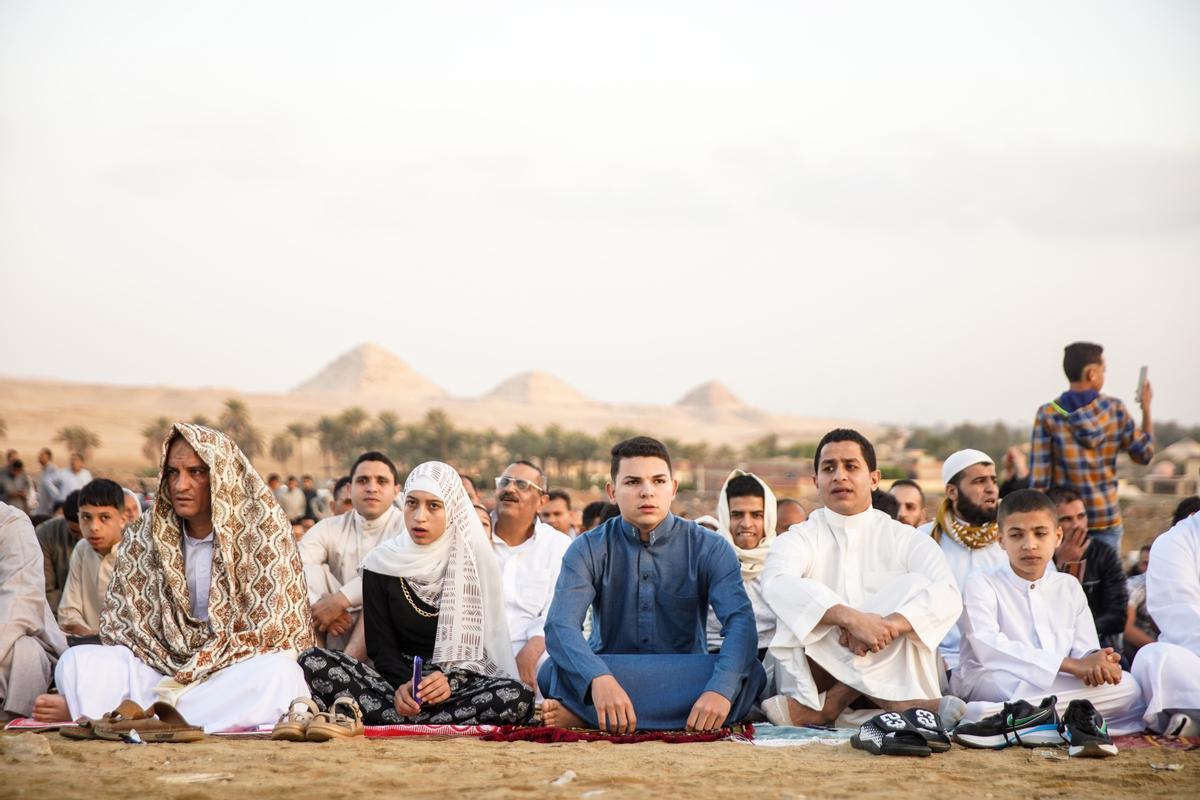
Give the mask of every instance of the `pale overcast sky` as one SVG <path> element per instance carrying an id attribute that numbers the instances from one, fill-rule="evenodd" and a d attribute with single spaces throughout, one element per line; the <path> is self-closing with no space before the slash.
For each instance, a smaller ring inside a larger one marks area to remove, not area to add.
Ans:
<path id="1" fill-rule="evenodd" d="M 1076 338 L 1106 345 L 1111 392 L 1131 401 L 1139 364 L 1150 364 L 1158 419 L 1200 420 L 1200 4 L 1185 2 L 669 3 L 61 2 L 0 0 L 0 264 L 4 303 L 0 374 L 137 384 L 220 385 L 251 391 L 285 391 L 358 342 L 377 341 L 454 394 L 476 395 L 520 370 L 546 369 L 600 401 L 672 402 L 692 385 L 716 376 L 748 402 L 774 411 L 895 421 L 1030 420 L 1037 405 L 1062 390 L 1061 347 Z"/>

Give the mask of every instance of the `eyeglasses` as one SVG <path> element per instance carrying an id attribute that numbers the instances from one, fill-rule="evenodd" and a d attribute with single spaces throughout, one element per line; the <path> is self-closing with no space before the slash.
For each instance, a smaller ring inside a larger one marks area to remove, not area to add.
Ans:
<path id="1" fill-rule="evenodd" d="M 495 479 L 495 485 L 498 490 L 502 490 L 511 485 L 516 487 L 518 491 L 523 493 L 528 491 L 532 488 L 537 490 L 539 494 L 544 494 L 547 490 L 537 484 L 528 480 L 519 478 L 514 478 L 507 476 L 500 476 Z"/>

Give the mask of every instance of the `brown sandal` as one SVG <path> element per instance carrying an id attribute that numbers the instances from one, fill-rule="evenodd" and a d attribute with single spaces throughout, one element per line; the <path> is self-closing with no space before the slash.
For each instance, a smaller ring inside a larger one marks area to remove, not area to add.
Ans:
<path id="1" fill-rule="evenodd" d="M 297 697 L 290 703 L 286 712 L 280 717 L 271 733 L 271 739 L 298 742 L 306 741 L 306 733 L 309 725 L 320 712 L 318 706 L 309 697 Z"/>
<path id="2" fill-rule="evenodd" d="M 198 741 L 204 738 L 204 733 L 201 727 L 189 724 L 172 705 L 161 701 L 155 703 L 150 710 L 154 713 L 142 718 L 130 719 L 114 719 L 106 724 L 92 726 L 98 738 L 113 741 L 121 741 L 135 730 L 143 743 L 182 743 Z"/>
<path id="3" fill-rule="evenodd" d="M 75 721 L 78 727 L 69 727 L 60 729 L 60 735 L 66 738 L 77 740 L 99 739 L 97 728 L 106 726 L 122 720 L 138 720 L 151 718 L 151 714 L 130 699 L 126 699 L 120 703 L 116 709 L 106 713 L 100 719 L 94 719 L 84 716 Z"/>
<path id="4" fill-rule="evenodd" d="M 338 697 L 327 712 L 320 712 L 313 717 L 306 730 L 306 740 L 316 742 L 322 742 L 337 738 L 349 738 L 363 735 L 364 729 L 361 710 L 358 704 L 352 697 Z M 338 712 L 339 707 L 346 707 L 352 712 L 353 716 Z"/>

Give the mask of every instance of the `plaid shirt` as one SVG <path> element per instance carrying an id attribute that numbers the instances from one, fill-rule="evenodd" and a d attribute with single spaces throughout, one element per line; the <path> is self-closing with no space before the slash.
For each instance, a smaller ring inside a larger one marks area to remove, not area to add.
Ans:
<path id="1" fill-rule="evenodd" d="M 1038 410 L 1032 433 L 1031 468 L 1030 487 L 1044 490 L 1054 486 L 1070 486 L 1080 494 L 1087 510 L 1090 530 L 1101 530 L 1122 524 L 1117 495 L 1116 459 L 1120 451 L 1127 451 L 1134 463 L 1147 464 L 1153 455 L 1153 443 L 1150 435 L 1137 429 L 1125 405 L 1118 399 L 1101 395 L 1090 403 L 1069 413 L 1056 402 L 1047 403 Z"/>

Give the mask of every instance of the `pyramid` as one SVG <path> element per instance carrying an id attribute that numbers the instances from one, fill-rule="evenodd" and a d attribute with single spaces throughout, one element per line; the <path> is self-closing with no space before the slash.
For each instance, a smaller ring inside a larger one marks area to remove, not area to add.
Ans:
<path id="1" fill-rule="evenodd" d="M 589 403 L 591 401 L 575 389 L 556 377 L 546 373 L 533 371 L 519 374 L 504 381 L 485 395 L 485 399 L 536 405 L 561 405 Z"/>
<path id="2" fill-rule="evenodd" d="M 729 389 L 719 382 L 714 380 L 702 384 L 692 389 L 676 402 L 677 406 L 701 409 L 714 409 L 737 410 L 745 408 L 744 403 L 732 393 Z"/>
<path id="3" fill-rule="evenodd" d="M 313 377 L 294 388 L 293 393 L 328 395 L 351 395 L 363 398 L 403 400 L 446 396 L 445 391 L 415 371 L 391 352 L 375 344 L 365 343 L 347 352 L 331 362 Z"/>

